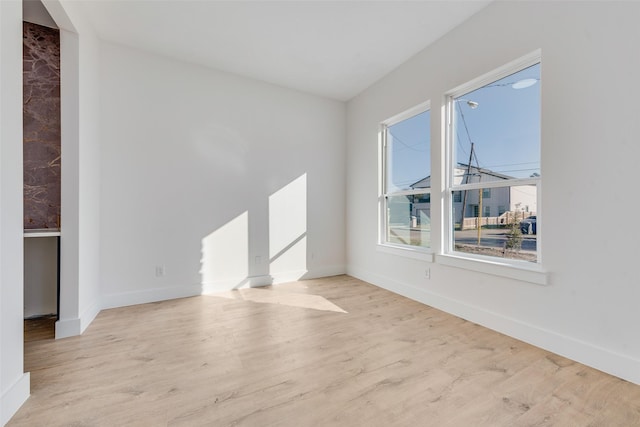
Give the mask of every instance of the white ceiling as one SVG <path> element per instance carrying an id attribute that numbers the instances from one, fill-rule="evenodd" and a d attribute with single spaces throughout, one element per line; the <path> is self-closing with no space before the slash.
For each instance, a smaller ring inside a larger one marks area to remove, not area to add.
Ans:
<path id="1" fill-rule="evenodd" d="M 129 0 L 96 0 L 82 2 L 83 8 L 101 38 L 186 61 L 342 101 L 350 99 L 431 43 L 487 5 L 492 0 L 394 1 L 206 1 L 176 0 L 169 1 Z"/>

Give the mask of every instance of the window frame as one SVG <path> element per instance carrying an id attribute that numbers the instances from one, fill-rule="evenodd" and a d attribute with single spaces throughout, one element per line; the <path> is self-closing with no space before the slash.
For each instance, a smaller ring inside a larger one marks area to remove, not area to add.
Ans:
<path id="1" fill-rule="evenodd" d="M 388 239 L 389 227 L 387 203 L 390 197 L 417 195 L 428 194 L 432 204 L 433 198 L 433 187 L 408 190 L 389 191 L 387 187 L 388 185 L 388 172 L 387 129 L 396 124 L 425 112 L 429 112 L 429 117 L 431 121 L 431 102 L 428 100 L 415 106 L 380 123 L 379 134 L 379 165 L 379 220 L 378 247 L 381 251 L 398 255 L 407 256 L 432 262 L 433 258 L 433 244 L 428 247 L 391 242 Z M 433 163 L 432 155 L 433 151 L 433 145 L 431 141 L 431 135 L 429 135 L 429 144 L 430 162 Z M 429 168 L 429 174 L 432 175 L 432 166 L 430 163 Z"/>
<path id="2" fill-rule="evenodd" d="M 529 178 L 516 178 L 504 180 L 461 184 L 455 184 L 454 178 L 456 157 L 454 153 L 455 147 L 455 137 L 454 120 L 456 99 L 468 93 L 532 66 L 542 62 L 541 51 L 537 50 L 531 53 L 446 92 L 444 98 L 445 124 L 443 131 L 445 144 L 444 181 L 443 210 L 444 218 L 442 231 L 441 259 L 448 265 L 456 265 L 459 259 L 462 267 L 482 270 L 487 268 L 478 264 L 494 265 L 525 270 L 542 272 L 542 236 L 540 222 L 542 207 L 542 180 L 541 176 Z M 453 211 L 455 192 L 504 187 L 513 187 L 522 185 L 536 185 L 536 204 L 537 226 L 536 262 L 474 254 L 456 251 L 454 242 L 455 232 L 455 220 Z M 545 284 L 546 276 L 532 281 Z"/>

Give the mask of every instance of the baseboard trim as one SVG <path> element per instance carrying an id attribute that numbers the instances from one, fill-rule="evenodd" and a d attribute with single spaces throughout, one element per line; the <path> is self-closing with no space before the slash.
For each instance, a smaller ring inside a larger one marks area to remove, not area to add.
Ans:
<path id="1" fill-rule="evenodd" d="M 274 283 L 274 278 L 269 275 L 259 275 L 261 276 L 256 276 L 237 278 L 232 278 L 204 283 L 201 288 L 200 294 L 211 294 L 233 290 L 246 288 L 267 286 Z"/>
<path id="2" fill-rule="evenodd" d="M 640 360 L 620 354 L 590 343 L 527 323 L 475 306 L 401 282 L 389 277 L 372 273 L 364 269 L 351 266 L 347 271 L 349 275 L 403 296 L 430 306 L 541 348 L 599 370 L 634 383 L 640 385 Z"/>
<path id="3" fill-rule="evenodd" d="M 340 275 L 346 274 L 347 269 L 343 263 L 339 265 L 329 266 L 325 267 L 317 268 L 310 270 L 301 278 L 303 279 L 314 279 L 318 278 L 335 276 Z"/>
<path id="4" fill-rule="evenodd" d="M 315 269 L 311 271 L 305 270 L 286 271 L 277 273 L 257 276 L 232 278 L 208 282 L 201 285 L 181 286 L 148 289 L 137 291 L 108 294 L 102 295 L 101 309 L 105 309 L 175 299 L 228 291 L 235 289 L 254 288 L 313 278 L 335 276 L 347 273 L 344 265 L 333 266 Z M 88 311 L 86 318 L 89 319 L 84 327 L 88 326 L 101 310 Z M 57 336 L 57 323 L 56 326 L 56 338 Z"/>
<path id="5" fill-rule="evenodd" d="M 61 319 L 55 322 L 55 338 L 60 339 L 80 335 L 82 332 L 82 323 L 80 318 L 74 318 L 70 319 Z"/>
<path id="6" fill-rule="evenodd" d="M 343 264 L 309 270 L 299 270 L 275 273 L 271 275 L 264 275 L 247 277 L 231 278 L 217 281 L 213 281 L 198 285 L 155 288 L 137 291 L 107 294 L 101 295 L 101 304 L 90 308 L 83 315 L 81 324 L 77 325 L 73 322 L 79 319 L 67 320 L 68 324 L 61 324 L 60 329 L 77 336 L 81 332 L 72 332 L 83 330 L 89 325 L 101 309 L 106 309 L 134 305 L 220 292 L 243 288 L 267 286 L 274 284 L 285 283 L 300 280 L 339 275 L 346 273 L 346 268 Z M 56 336 L 58 339 L 58 325 L 59 321 L 56 325 Z M 72 336 L 65 333 L 64 337 Z"/>
<path id="7" fill-rule="evenodd" d="M 105 309 L 128 306 L 181 298 L 189 297 L 199 295 L 203 292 L 201 285 L 193 286 L 181 286 L 157 288 L 128 292 L 108 294 L 102 295 L 101 302 L 101 308 Z"/>
<path id="8" fill-rule="evenodd" d="M 30 373 L 26 372 L 17 381 L 2 394 L 0 414 L 1 414 L 0 425 L 4 426 L 15 414 L 28 398 L 30 395 Z"/>
<path id="9" fill-rule="evenodd" d="M 81 314 L 79 318 L 63 319 L 56 321 L 55 328 L 55 338 L 60 339 L 80 335 L 82 334 L 100 312 L 100 305 L 98 301 L 95 301 Z"/>
<path id="10" fill-rule="evenodd" d="M 326 277 L 345 274 L 346 269 L 343 264 L 338 266 L 333 266 L 311 270 L 295 270 L 282 272 L 278 272 L 268 275 L 253 276 L 245 278 L 232 278 L 224 280 L 214 281 L 203 284 L 201 294 L 208 294 L 246 288 L 259 287 L 321 277 Z"/>
<path id="11" fill-rule="evenodd" d="M 301 280 L 308 274 L 308 270 L 294 270 L 292 271 L 280 272 L 272 274 L 273 280 L 272 284 L 279 284 L 293 282 Z"/>
<path id="12" fill-rule="evenodd" d="M 100 312 L 100 305 L 99 301 L 96 301 L 88 307 L 80 316 L 80 333 L 82 334 L 86 329 L 93 321 Z"/>

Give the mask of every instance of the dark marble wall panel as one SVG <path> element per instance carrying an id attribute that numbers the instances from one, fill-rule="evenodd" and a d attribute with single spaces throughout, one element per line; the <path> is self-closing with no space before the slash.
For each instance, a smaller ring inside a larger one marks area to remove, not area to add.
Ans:
<path id="1" fill-rule="evenodd" d="M 24 179 L 24 229 L 59 228 L 61 199 L 60 198 L 61 145 L 60 108 L 60 38 L 57 30 L 25 22 L 23 26 L 23 73 Z"/>

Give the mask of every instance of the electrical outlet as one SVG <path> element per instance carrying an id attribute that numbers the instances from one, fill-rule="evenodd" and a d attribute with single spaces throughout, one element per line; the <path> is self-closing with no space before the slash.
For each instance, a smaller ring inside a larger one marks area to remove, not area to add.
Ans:
<path id="1" fill-rule="evenodd" d="M 156 277 L 164 277 L 165 275 L 165 267 L 163 266 L 156 266 L 155 269 L 155 273 Z"/>
<path id="2" fill-rule="evenodd" d="M 428 269 L 425 269 L 425 275 L 426 279 L 430 279 L 431 277 L 431 275 L 430 268 L 426 268 Z"/>

